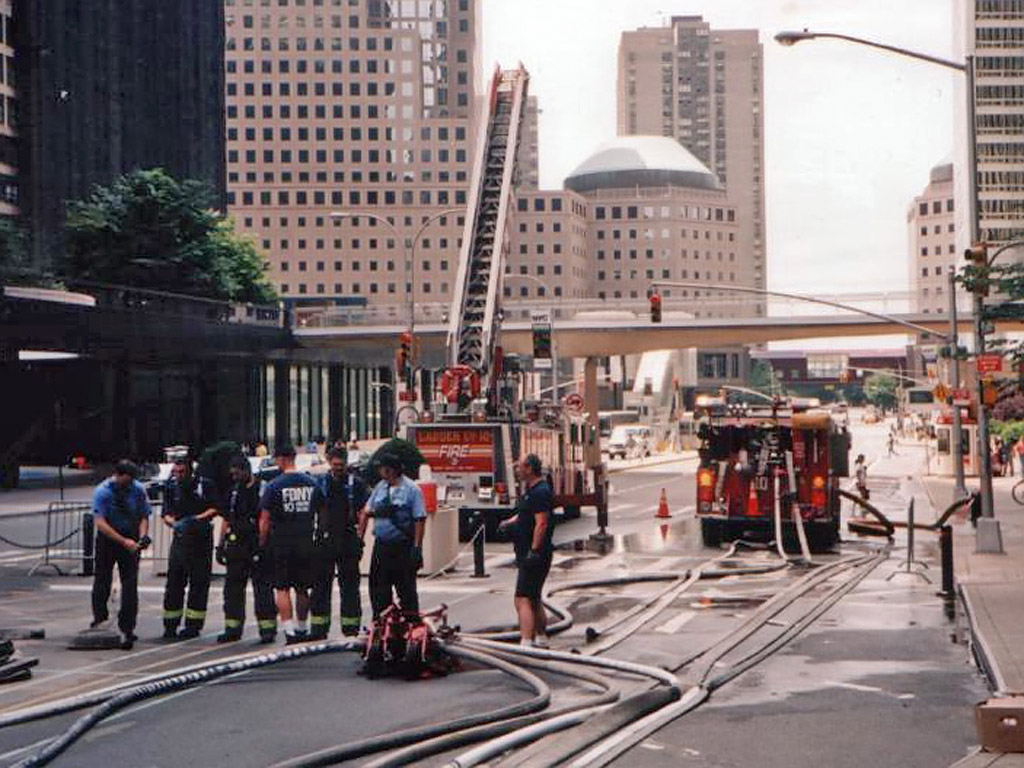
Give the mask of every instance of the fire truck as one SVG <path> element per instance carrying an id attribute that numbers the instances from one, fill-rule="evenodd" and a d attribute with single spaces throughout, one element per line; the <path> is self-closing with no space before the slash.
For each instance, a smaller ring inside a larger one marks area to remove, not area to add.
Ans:
<path id="1" fill-rule="evenodd" d="M 535 452 L 542 460 L 555 495 L 556 512 L 565 517 L 578 516 L 582 506 L 606 505 L 599 454 L 594 466 L 587 466 L 597 440 L 596 413 L 594 426 L 556 404 L 523 399 L 526 378 L 517 358 L 504 357 L 499 343 L 502 313 L 500 305 L 509 243 L 509 222 L 515 208 L 514 184 L 529 76 L 522 66 L 514 70 L 496 70 L 485 106 L 485 130 L 481 132 L 467 204 L 466 219 L 449 320 L 446 367 L 433 378 L 432 391 L 425 394 L 413 420 L 402 425 L 401 434 L 417 446 L 425 458 L 438 485 L 439 500 L 459 508 L 460 534 L 464 540 L 483 524 L 490 539 L 498 535 L 497 524 L 513 514 L 518 495 L 513 468 L 518 457 Z M 421 401 L 412 387 L 412 374 L 407 369 L 401 399 Z"/>
<path id="2" fill-rule="evenodd" d="M 848 475 L 849 434 L 836 426 L 829 412 L 797 401 L 776 401 L 769 406 L 729 405 L 724 398 L 706 398 L 698 402 L 699 428 L 699 466 L 696 478 L 696 509 L 705 546 L 716 547 L 720 542 L 744 538 L 769 540 L 781 538 L 786 550 L 796 550 L 801 525 L 811 550 L 826 550 L 838 543 L 840 520 L 839 478 Z"/>

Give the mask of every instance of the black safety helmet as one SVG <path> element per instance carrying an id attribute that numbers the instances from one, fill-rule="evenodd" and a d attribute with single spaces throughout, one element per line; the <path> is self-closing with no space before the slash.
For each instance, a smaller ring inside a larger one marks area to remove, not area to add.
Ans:
<path id="1" fill-rule="evenodd" d="M 229 469 L 237 469 L 252 470 L 248 460 L 245 456 L 238 454 L 231 456 L 229 463 Z"/>

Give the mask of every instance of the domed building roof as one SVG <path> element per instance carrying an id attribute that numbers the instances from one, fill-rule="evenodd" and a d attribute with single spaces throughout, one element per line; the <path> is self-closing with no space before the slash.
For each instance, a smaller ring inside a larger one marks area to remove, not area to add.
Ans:
<path id="1" fill-rule="evenodd" d="M 619 136 L 603 144 L 566 178 L 564 184 L 566 188 L 580 193 L 600 189 L 665 186 L 670 185 L 712 190 L 721 190 L 717 177 L 686 149 L 670 136 Z"/>

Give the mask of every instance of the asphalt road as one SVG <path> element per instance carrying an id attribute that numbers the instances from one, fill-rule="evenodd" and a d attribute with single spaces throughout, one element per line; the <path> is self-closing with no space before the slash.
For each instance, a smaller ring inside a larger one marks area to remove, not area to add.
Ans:
<path id="1" fill-rule="evenodd" d="M 956 629 L 931 585 L 906 575 L 885 581 L 899 564 L 892 558 L 786 649 L 718 691 L 706 706 L 660 731 L 617 762 L 635 768 L 688 765 L 700 768 L 896 765 L 913 768 L 951 765 L 974 743 L 971 708 L 987 693 L 962 644 L 949 642 Z M 430 682 L 368 681 L 356 675 L 356 657 L 336 654 L 249 673 L 134 708 L 101 726 L 54 765 L 95 766 L 111 763 L 146 766 L 211 765 L 266 765 L 302 752 L 418 723 L 496 707 L 528 696 L 524 687 L 490 671 L 470 671 Z M 87 580 L 21 577 L 0 579 L 0 626 L 34 621 L 46 626 L 50 640 L 23 644 L 45 659 L 34 681 L 0 690 L 0 712 L 21 703 L 44 700 L 66 690 L 251 649 L 251 645 L 224 650 L 211 642 L 219 626 L 219 583 L 211 591 L 212 616 L 206 637 L 169 647 L 157 643 L 161 581 L 153 578 L 144 585 L 140 644 L 130 656 L 115 651 L 92 654 L 61 653 L 60 647 L 88 618 Z M 604 554 L 581 545 L 597 527 L 592 513 L 556 529 L 561 544 L 549 585 L 613 574 L 679 572 L 716 554 L 703 548 L 692 512 L 694 459 L 612 475 L 611 546 Z M 801 573 L 789 569 L 756 577 L 735 577 L 697 585 L 608 655 L 668 666 L 723 633 Z M 511 620 L 511 570 L 497 565 L 507 554 L 507 545 L 488 545 L 490 579 L 474 580 L 463 575 L 423 584 L 423 604 L 449 603 L 453 619 L 468 629 Z M 577 622 L 557 643 L 587 651 L 585 628 L 598 627 L 663 587 L 651 584 L 574 591 L 559 597 L 570 605 Z M 884 457 L 887 426 L 854 426 L 854 451 L 867 454 L 878 489 L 872 500 L 896 508 L 905 503 L 898 493 L 905 473 Z M 41 740 L 72 721 L 67 717 L 0 731 L 0 766 L 11 764 L 24 753 L 11 753 Z M 665 489 L 673 516 L 668 522 L 653 519 L 661 489 Z M 778 562 L 772 552 L 744 553 L 744 562 Z M 860 551 L 865 545 L 850 541 L 841 551 Z"/>

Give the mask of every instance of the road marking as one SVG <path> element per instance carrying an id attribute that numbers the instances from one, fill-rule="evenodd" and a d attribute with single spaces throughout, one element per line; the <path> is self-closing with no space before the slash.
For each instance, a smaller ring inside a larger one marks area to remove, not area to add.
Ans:
<path id="1" fill-rule="evenodd" d="M 679 612 L 676 616 L 656 628 L 656 632 L 668 634 L 674 634 L 683 626 L 691 620 L 696 615 L 695 611 L 684 610 Z"/>
<path id="2" fill-rule="evenodd" d="M 34 743 L 2 754 L 0 754 L 0 760 L 3 760 L 15 757 L 23 753 L 31 751 L 43 746 L 51 741 L 53 737 L 48 737 L 46 738 Z"/>

